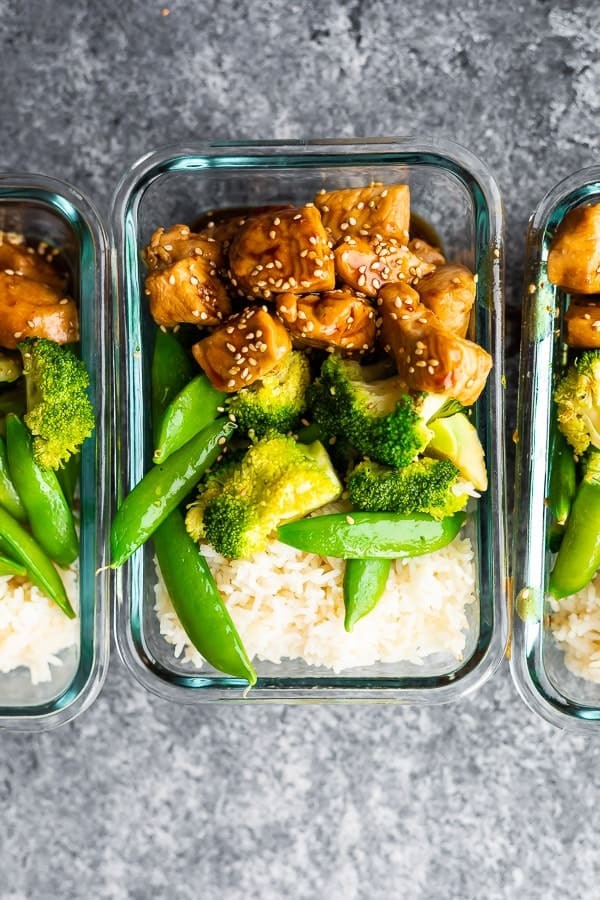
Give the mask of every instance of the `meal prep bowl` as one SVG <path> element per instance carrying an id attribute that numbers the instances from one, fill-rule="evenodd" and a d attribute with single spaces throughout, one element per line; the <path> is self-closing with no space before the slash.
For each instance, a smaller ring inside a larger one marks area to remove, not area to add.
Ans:
<path id="1" fill-rule="evenodd" d="M 41 730 L 65 723 L 83 711 L 99 693 L 106 672 L 109 649 L 107 574 L 95 572 L 105 565 L 104 539 L 107 527 L 110 444 L 105 418 L 110 368 L 107 354 L 108 316 L 107 296 L 108 266 L 105 234 L 95 211 L 80 193 L 65 183 L 38 175 L 0 174 L 0 229 L 22 233 L 32 242 L 45 241 L 61 250 L 61 256 L 69 269 L 73 293 L 80 306 L 81 352 L 90 373 L 90 396 L 96 413 L 96 427 L 93 437 L 86 441 L 82 450 L 81 487 L 81 523 L 79 644 L 60 654 L 62 665 L 52 667 L 52 680 L 33 685 L 27 669 L 21 668 L 0 676 L 0 729 Z"/>
<path id="2" fill-rule="evenodd" d="M 514 615 L 511 667 L 513 678 L 522 697 L 535 712 L 559 727 L 579 731 L 600 731 L 600 686 L 576 676 L 565 667 L 563 652 L 557 647 L 549 626 L 550 607 L 546 594 L 553 557 L 547 548 L 547 530 L 550 523 L 546 500 L 549 486 L 549 447 L 552 395 L 556 372 L 562 370 L 566 360 L 566 346 L 561 339 L 561 323 L 569 302 L 569 294 L 548 282 L 546 267 L 552 238 L 565 215 L 580 204 L 600 202 L 600 165 L 577 172 L 556 185 L 540 203 L 530 221 L 527 243 L 527 258 L 522 316 L 522 336 L 519 383 L 517 456 L 513 545 Z"/>
<path id="3" fill-rule="evenodd" d="M 152 455 L 149 415 L 152 324 L 143 290 L 145 272 L 139 253 L 157 226 L 191 222 L 208 209 L 309 201 L 319 190 L 364 185 L 374 181 L 410 183 L 413 209 L 440 233 L 449 259 L 463 262 L 479 275 L 471 336 L 491 352 L 495 364 L 486 388 L 475 409 L 475 421 L 486 452 L 490 486 L 470 514 L 467 529 L 475 547 L 478 603 L 472 605 L 464 658 L 460 663 L 450 657 L 428 658 L 425 664 L 378 664 L 337 674 L 294 659 L 276 664 L 257 661 L 258 683 L 248 692 L 246 683 L 207 667 L 197 670 L 173 656 L 173 648 L 162 638 L 154 609 L 156 577 L 151 543 L 140 550 L 114 576 L 116 640 L 125 663 L 143 685 L 166 698 L 186 702 L 239 699 L 294 702 L 339 700 L 386 701 L 421 704 L 451 701 L 478 687 L 494 670 L 504 653 L 507 634 L 505 547 L 503 352 L 503 260 L 502 211 L 497 187 L 483 163 L 456 144 L 404 139 L 359 142 L 210 144 L 189 148 L 172 148 L 146 155 L 126 174 L 117 191 L 113 211 L 113 241 L 116 254 L 113 344 L 118 421 L 117 462 L 117 504 L 144 475 Z"/>

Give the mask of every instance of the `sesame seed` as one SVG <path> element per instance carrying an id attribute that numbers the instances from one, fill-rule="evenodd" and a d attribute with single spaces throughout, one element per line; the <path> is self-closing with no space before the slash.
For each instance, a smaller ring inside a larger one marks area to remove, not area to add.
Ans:
<path id="1" fill-rule="evenodd" d="M 352 516 L 348 515 L 346 515 L 346 522 L 350 525 L 351 525 L 355 524 L 355 520 Z"/>
<path id="2" fill-rule="evenodd" d="M 408 370 L 409 374 L 414 374 L 415 370 L 415 368 L 411 366 L 410 366 Z"/>
<path id="3" fill-rule="evenodd" d="M 272 229 L 269 233 L 269 237 L 272 241 L 273 240 L 276 238 L 276 232 L 273 230 Z"/>
<path id="4" fill-rule="evenodd" d="M 190 283 L 194 286 L 198 285 L 199 281 L 199 280 L 196 276 L 192 276 L 190 279 Z"/>
<path id="5" fill-rule="evenodd" d="M 228 389 L 229 388 L 234 388 L 236 383 L 234 377 L 227 382 Z"/>
<path id="6" fill-rule="evenodd" d="M 318 241 L 317 237 L 313 235 L 309 237 L 309 243 L 313 244 L 311 245 L 315 245 L 319 242 Z"/>
<path id="7" fill-rule="evenodd" d="M 176 282 L 175 276 L 174 275 L 170 275 L 168 280 L 169 282 L 169 284 L 174 285 Z"/>
<path id="8" fill-rule="evenodd" d="M 229 342 L 228 341 L 226 344 L 227 349 L 232 353 L 235 353 L 236 349 L 235 345 Z"/>
<path id="9" fill-rule="evenodd" d="M 301 214 L 298 214 L 293 217 L 294 222 L 295 221 L 297 221 L 301 219 L 302 218 Z"/>
<path id="10" fill-rule="evenodd" d="M 299 254 L 301 258 L 305 258 L 306 257 L 308 253 L 308 249 L 304 249 Z"/>
<path id="11" fill-rule="evenodd" d="M 200 314 L 200 315 L 201 320 L 205 320 L 209 317 L 208 316 L 206 312 L 202 311 Z"/>
<path id="12" fill-rule="evenodd" d="M 273 221 L 273 225 L 276 226 L 278 226 L 279 225 L 281 221 L 279 217 L 275 217 Z"/>

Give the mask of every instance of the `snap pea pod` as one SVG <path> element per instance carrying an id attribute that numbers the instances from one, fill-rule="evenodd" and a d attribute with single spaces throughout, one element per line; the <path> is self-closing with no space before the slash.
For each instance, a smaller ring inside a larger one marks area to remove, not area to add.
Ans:
<path id="1" fill-rule="evenodd" d="M 80 454 L 75 454 L 70 456 L 66 463 L 60 468 L 56 470 L 56 474 L 69 507 L 72 509 L 74 500 L 75 491 L 79 477 L 81 459 Z"/>
<path id="2" fill-rule="evenodd" d="M 175 509 L 154 533 L 153 539 L 159 566 L 175 611 L 189 639 L 207 662 L 219 670 L 233 676 L 245 679 L 252 685 L 256 683 L 256 673 L 247 655 L 241 640 L 219 593 L 216 583 L 204 558 L 198 551 L 198 547 L 188 534 L 181 513 Z"/>
<path id="3" fill-rule="evenodd" d="M 173 510 L 182 502 L 206 469 L 210 467 L 223 450 L 223 446 L 236 428 L 235 424 L 221 417 L 210 424 L 163 463 L 152 468 L 125 499 L 113 519 L 110 538 L 111 546 L 112 568 L 118 568 L 150 537 Z"/>
<path id="4" fill-rule="evenodd" d="M 27 515 L 24 507 L 10 475 L 6 443 L 4 438 L 0 437 L 0 506 L 4 507 L 13 517 L 22 522 L 26 521 Z"/>
<path id="5" fill-rule="evenodd" d="M 351 632 L 358 621 L 374 609 L 385 590 L 392 563 L 390 558 L 372 558 L 356 559 L 350 558 L 346 561 L 343 588 L 345 611 L 344 627 L 347 632 Z"/>
<path id="6" fill-rule="evenodd" d="M 549 549 L 553 552 L 558 552 L 564 533 L 565 526 L 577 490 L 576 475 L 576 465 L 573 457 L 573 453 L 562 433 L 554 426 L 551 436 L 550 459 L 550 472 L 548 496 L 548 505 L 552 520 L 548 533 L 548 539 Z"/>
<path id="7" fill-rule="evenodd" d="M 170 455 L 181 447 L 208 424 L 213 421 L 218 414 L 218 408 L 226 398 L 226 394 L 216 389 L 203 373 L 192 379 L 174 398 L 165 409 L 158 432 L 158 438 L 153 457 L 155 463 L 164 462 Z"/>
<path id="8" fill-rule="evenodd" d="M 10 473 L 27 514 L 33 536 L 48 556 L 61 566 L 68 566 L 77 558 L 79 550 L 78 541 L 72 514 L 54 471 L 41 466 L 34 460 L 31 437 L 27 428 L 15 414 L 9 414 L 6 419 L 7 435 L 7 447 Z"/>
<path id="9" fill-rule="evenodd" d="M 588 468 L 575 496 L 562 540 L 549 581 L 549 593 L 557 599 L 572 595 L 585 587 L 592 579 L 600 566 L 600 471 L 596 474 Z M 596 453 L 597 464 L 600 468 L 600 453 Z"/>
<path id="10" fill-rule="evenodd" d="M 69 601 L 62 581 L 56 569 L 48 557 L 27 531 L 7 511 L 0 507 L 0 543 L 13 558 L 24 566 L 31 581 L 46 595 L 58 605 L 68 618 L 75 618 L 75 613 Z"/>
<path id="11" fill-rule="evenodd" d="M 154 446 L 157 446 L 159 432 L 163 411 L 173 399 L 185 386 L 193 376 L 194 368 L 191 358 L 173 334 L 158 329 L 156 333 L 151 370 L 152 400 L 152 419 Z"/>
<path id="12" fill-rule="evenodd" d="M 0 576 L 14 576 L 16 575 L 24 577 L 27 575 L 27 571 L 25 567 L 13 560 L 6 557 L 0 556 Z"/>
<path id="13" fill-rule="evenodd" d="M 326 556 L 341 558 L 400 558 L 417 556 L 432 552 L 445 546 L 455 538 L 465 520 L 465 513 L 458 513 L 438 521 L 425 514 L 416 513 L 409 516 L 391 513 L 375 513 L 354 511 L 350 514 L 332 514 L 307 518 L 280 526 L 278 530 L 279 540 L 300 550 Z"/>

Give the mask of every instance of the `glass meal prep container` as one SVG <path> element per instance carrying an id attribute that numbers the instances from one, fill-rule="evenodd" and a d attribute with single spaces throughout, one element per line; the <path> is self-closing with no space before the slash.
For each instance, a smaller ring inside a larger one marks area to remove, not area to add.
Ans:
<path id="1" fill-rule="evenodd" d="M 503 343 L 503 253 L 502 212 L 498 190 L 489 172 L 479 160 L 458 145 L 407 138 L 398 140 L 213 144 L 161 150 L 143 157 L 124 177 L 115 195 L 112 225 L 116 266 L 113 345 L 118 422 L 116 504 L 139 482 L 150 463 L 153 451 L 150 427 L 150 368 L 153 328 L 144 292 L 145 269 L 139 254 L 157 226 L 192 222 L 203 212 L 216 209 L 307 202 L 320 190 L 366 185 L 373 181 L 410 184 L 413 209 L 439 232 L 448 259 L 466 264 L 478 275 L 478 288 L 470 335 L 492 354 L 494 365 L 486 389 L 475 407 L 475 420 L 486 454 L 490 487 L 470 512 L 466 528 L 475 549 L 477 602 L 469 610 L 470 620 L 462 662 L 441 654 L 421 665 L 380 663 L 339 673 L 292 658 L 277 664 L 255 660 L 259 682 L 248 692 L 247 683 L 206 666 L 199 670 L 175 658 L 172 647 L 161 635 L 154 607 L 156 576 L 151 541 L 143 547 L 119 570 L 112 573 L 117 644 L 124 662 L 144 687 L 168 699 L 189 702 L 236 700 L 297 702 L 338 700 L 387 701 L 424 704 L 451 701 L 478 687 L 494 670 L 503 656 L 507 637 L 505 518 Z"/>
<path id="2" fill-rule="evenodd" d="M 96 426 L 93 436 L 86 441 L 82 449 L 80 489 L 81 517 L 80 541 L 79 643 L 59 654 L 62 665 L 51 667 L 52 680 L 33 685 L 28 670 L 22 667 L 0 676 L 0 729 L 41 730 L 62 724 L 72 719 L 90 705 L 101 688 L 107 668 L 109 648 L 107 577 L 105 572 L 95 573 L 105 565 L 104 538 L 107 526 L 110 444 L 105 415 L 110 373 L 107 336 L 109 327 L 107 298 L 108 266 L 105 234 L 95 211 L 84 197 L 72 187 L 55 179 L 37 175 L 0 174 L 0 230 L 23 233 L 30 243 L 44 241 L 60 250 L 60 257 L 70 274 L 70 292 L 78 302 L 81 334 L 81 354 L 90 374 L 90 397 L 95 410 Z"/>
<path id="3" fill-rule="evenodd" d="M 550 427 L 553 390 L 557 374 L 563 371 L 567 358 L 567 348 L 562 338 L 563 317 L 570 302 L 569 294 L 547 281 L 547 261 L 552 239 L 564 216 L 572 209 L 583 204 L 600 203 L 600 166 L 593 166 L 571 175 L 550 190 L 538 206 L 529 223 L 522 318 L 522 337 L 519 381 L 517 447 L 513 548 L 514 613 L 511 667 L 513 678 L 523 699 L 539 715 L 561 728 L 588 732 L 600 729 L 600 685 L 576 676 L 565 665 L 563 652 L 556 644 L 550 626 L 549 617 L 552 610 L 546 594 L 553 558 L 547 547 L 547 533 L 551 521 L 548 508 Z"/>

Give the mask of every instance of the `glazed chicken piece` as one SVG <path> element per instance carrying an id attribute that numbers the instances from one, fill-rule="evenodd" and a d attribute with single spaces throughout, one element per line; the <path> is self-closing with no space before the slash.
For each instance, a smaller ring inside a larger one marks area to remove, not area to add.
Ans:
<path id="1" fill-rule="evenodd" d="M 249 218 L 270 212 L 275 214 L 280 210 L 292 208 L 290 204 L 273 204 L 264 206 L 228 208 L 207 212 L 201 215 L 194 223 L 194 228 L 203 238 L 220 243 L 225 255 L 232 241 L 236 234 Z"/>
<path id="2" fill-rule="evenodd" d="M 476 285 L 474 276 L 468 268 L 459 264 L 445 264 L 437 267 L 435 271 L 423 278 L 416 286 L 421 302 L 436 315 L 445 327 L 461 337 L 466 337 L 470 318 L 470 313 L 475 300 L 476 292 Z"/>
<path id="3" fill-rule="evenodd" d="M 176 224 L 166 230 L 162 227 L 157 229 L 152 236 L 150 242 L 143 252 L 143 256 L 150 271 L 159 271 L 183 259 L 190 258 L 201 258 L 212 264 L 214 269 L 223 265 L 223 256 L 220 245 L 217 241 L 192 232 L 188 225 Z"/>
<path id="4" fill-rule="evenodd" d="M 290 332 L 296 346 L 334 347 L 342 349 L 347 356 L 359 356 L 374 349 L 376 334 L 375 311 L 369 302 L 347 289 L 330 291 L 319 294 L 298 295 L 290 293 L 280 294 L 277 298 L 277 312 Z"/>
<path id="5" fill-rule="evenodd" d="M 335 266 L 338 277 L 346 284 L 369 297 L 375 297 L 383 284 L 393 282 L 404 281 L 413 285 L 426 275 L 434 270 L 435 266 L 421 259 L 411 252 L 407 245 L 399 243 L 396 239 L 359 238 L 347 237 L 334 249 Z"/>
<path id="6" fill-rule="evenodd" d="M 284 326 L 267 312 L 264 307 L 255 306 L 246 308 L 192 347 L 194 357 L 216 388 L 230 393 L 250 385 L 270 372 L 292 348 L 290 336 Z"/>
<path id="7" fill-rule="evenodd" d="M 400 244 L 407 244 L 409 237 L 410 209 L 410 193 L 408 185 L 384 185 L 380 183 L 374 183 L 368 187 L 343 189 L 327 192 L 323 191 L 316 196 L 315 203 L 320 212 L 327 234 L 334 244 L 346 236 L 379 236 L 385 238 L 395 238 Z"/>
<path id="8" fill-rule="evenodd" d="M 79 339 L 79 328 L 77 307 L 73 300 L 62 297 L 60 292 L 46 284 L 21 276 L 0 272 L 0 346 L 10 349 L 15 349 L 21 340 L 31 337 L 46 338 L 58 343 L 70 343 Z"/>
<path id="9" fill-rule="evenodd" d="M 445 258 L 440 249 L 431 245 L 421 238 L 414 238 L 408 242 L 408 248 L 422 261 L 437 267 L 445 264 Z"/>
<path id="10" fill-rule="evenodd" d="M 548 257 L 547 270 L 549 281 L 565 290 L 573 293 L 592 294 L 600 292 L 600 204 L 575 207 L 563 219 L 555 234 Z"/>
<path id="11" fill-rule="evenodd" d="M 151 272 L 147 277 L 145 292 L 150 298 L 150 311 L 158 326 L 173 327 L 181 323 L 189 323 L 201 326 L 217 325 L 231 312 L 231 304 L 227 292 L 217 273 L 214 263 L 203 257 L 197 256 L 182 259 L 158 271 Z"/>
<path id="12" fill-rule="evenodd" d="M 412 390 L 446 394 L 467 406 L 474 404 L 484 387 L 493 362 L 490 355 L 477 344 L 462 338 L 446 329 L 435 314 L 421 304 L 418 293 L 407 285 L 402 283 L 387 285 L 381 289 L 378 298 L 379 311 L 382 318 L 381 336 L 385 351 L 391 354 L 395 361 L 398 372 Z"/>
<path id="13" fill-rule="evenodd" d="M 16 240 L 19 236 L 13 236 L 14 240 L 9 240 L 7 234 L 0 231 L 0 270 L 8 275 L 20 275 L 37 282 L 44 283 L 58 291 L 62 291 L 65 286 L 66 280 L 42 254 L 26 244 L 23 238 Z M 43 249 L 44 245 L 40 245 Z"/>
<path id="14" fill-rule="evenodd" d="M 582 301 L 572 302 L 564 317 L 565 335 L 565 341 L 571 347 L 587 349 L 600 348 L 600 298 L 586 298 Z"/>
<path id="15" fill-rule="evenodd" d="M 311 205 L 300 208 L 293 208 L 249 218 L 236 235 L 230 247 L 229 256 L 231 281 L 242 293 L 254 299 L 271 299 L 273 294 L 289 292 L 298 293 L 333 290 L 335 286 L 335 274 L 332 255 L 318 209 Z"/>

